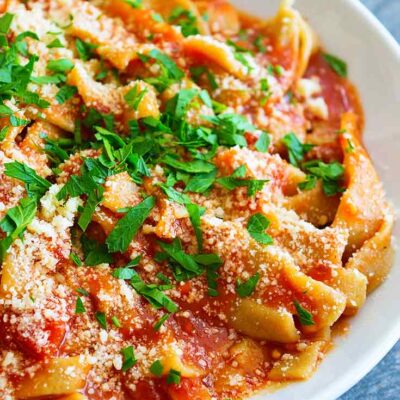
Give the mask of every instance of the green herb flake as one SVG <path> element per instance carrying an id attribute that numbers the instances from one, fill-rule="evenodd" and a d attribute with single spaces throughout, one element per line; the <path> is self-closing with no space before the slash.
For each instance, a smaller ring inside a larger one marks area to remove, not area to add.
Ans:
<path id="1" fill-rule="evenodd" d="M 264 153 L 268 152 L 268 150 L 270 143 L 270 135 L 265 132 L 262 132 L 259 137 L 256 143 L 255 144 L 255 148 L 260 152 Z"/>
<path id="2" fill-rule="evenodd" d="M 240 296 L 238 297 L 244 298 L 249 296 L 254 292 L 260 277 L 260 275 L 258 272 L 255 274 L 246 281 L 244 282 L 239 281 L 241 280 L 237 280 L 236 287 L 236 293 Z"/>
<path id="3" fill-rule="evenodd" d="M 143 99 L 146 94 L 147 94 L 148 90 L 149 89 L 145 88 L 142 90 L 140 90 L 138 84 L 135 84 L 135 86 L 127 92 L 125 96 L 124 95 L 125 100 L 130 107 L 134 110 L 137 111 L 139 106 Z"/>
<path id="4" fill-rule="evenodd" d="M 157 360 L 153 362 L 149 369 L 152 374 L 157 377 L 161 377 L 163 373 L 164 368 L 160 360 Z"/>
<path id="5" fill-rule="evenodd" d="M 174 384 L 176 385 L 180 384 L 181 378 L 181 372 L 174 369 L 171 369 L 168 374 L 166 380 L 167 384 Z"/>
<path id="6" fill-rule="evenodd" d="M 73 61 L 72 61 L 68 59 L 58 59 L 56 60 L 50 60 L 47 65 L 47 69 L 51 71 L 60 73 L 64 73 L 68 72 L 73 69 L 74 65 Z"/>
<path id="7" fill-rule="evenodd" d="M 86 312 L 86 309 L 84 305 L 81 297 L 77 297 L 75 309 L 75 314 L 81 314 Z"/>
<path id="8" fill-rule="evenodd" d="M 43 196 L 51 186 L 50 182 L 36 174 L 36 171 L 31 168 L 25 164 L 15 161 L 13 162 L 7 163 L 5 165 L 5 175 L 21 181 L 25 183 L 25 186 L 29 196 L 39 198 Z"/>
<path id="9" fill-rule="evenodd" d="M 110 252 L 120 252 L 124 253 L 142 225 L 147 218 L 154 207 L 156 202 L 154 197 L 148 197 L 136 206 L 129 209 L 129 211 L 119 220 L 110 234 L 105 241 Z"/>
<path id="10" fill-rule="evenodd" d="M 96 312 L 95 315 L 95 317 L 98 322 L 103 329 L 107 329 L 107 321 L 106 316 L 104 312 Z"/>
<path id="11" fill-rule="evenodd" d="M 113 324 L 116 328 L 120 328 L 122 327 L 121 323 L 117 317 L 115 316 L 114 315 L 111 319 L 111 320 Z"/>
<path id="12" fill-rule="evenodd" d="M 309 144 L 305 144 L 301 143 L 297 136 L 292 132 L 285 135 L 282 139 L 282 143 L 284 144 L 288 151 L 289 158 L 289 162 L 293 165 L 298 167 L 301 162 L 303 161 L 305 154 L 313 148 L 313 145 Z"/>
<path id="13" fill-rule="evenodd" d="M 165 314 L 154 324 L 153 328 L 155 331 L 159 331 L 164 324 L 169 318 L 172 315 L 170 314 Z"/>
<path id="14" fill-rule="evenodd" d="M 306 326 L 310 326 L 315 325 L 315 323 L 313 319 L 313 315 L 308 311 L 304 308 L 301 305 L 298 301 L 293 301 L 294 305 L 301 324 L 301 325 Z"/>
<path id="15" fill-rule="evenodd" d="M 269 235 L 264 232 L 269 227 L 270 223 L 268 219 L 263 215 L 259 213 L 255 213 L 257 214 L 252 215 L 249 220 L 247 226 L 247 230 L 252 238 L 258 242 L 265 245 L 269 245 L 273 243 L 273 239 Z"/>
<path id="16" fill-rule="evenodd" d="M 137 363 L 137 359 L 135 357 L 134 350 L 133 346 L 128 346 L 120 351 L 123 357 L 123 362 L 121 370 L 124 372 L 128 371 L 130 369 Z"/>
<path id="17" fill-rule="evenodd" d="M 78 223 L 79 227 L 84 231 L 86 230 L 92 219 L 92 217 L 95 211 L 97 206 L 99 205 L 103 198 L 103 194 L 104 190 L 100 185 L 99 187 L 90 192 L 89 194 L 83 210 L 79 218 Z"/>
<path id="18" fill-rule="evenodd" d="M 0 262 L 3 260 L 8 248 L 10 247 L 14 240 L 21 236 L 25 230 L 27 226 L 31 223 L 35 216 L 37 208 L 36 203 L 36 199 L 32 198 L 22 198 L 18 205 L 8 210 L 5 216 L 0 221 L 0 228 L 6 235 L 6 237 L 0 240 Z"/>
<path id="19" fill-rule="evenodd" d="M 6 13 L 0 17 L 0 33 L 6 35 L 8 32 L 11 26 L 12 22 L 14 18 L 14 14 L 8 13 Z"/>
<path id="20" fill-rule="evenodd" d="M 63 104 L 67 101 L 74 97 L 77 93 L 78 91 L 76 87 L 68 85 L 63 85 L 65 86 L 61 87 L 55 97 L 57 101 L 59 104 Z"/>
<path id="21" fill-rule="evenodd" d="M 348 70 L 346 62 L 345 62 L 341 59 L 333 55 L 325 53 L 323 56 L 324 60 L 326 61 L 333 71 L 334 71 L 341 77 L 346 78 L 348 74 Z"/>
<path id="22" fill-rule="evenodd" d="M 83 265 L 81 260 L 77 254 L 73 252 L 71 252 L 69 257 L 71 261 L 73 261 L 76 266 L 81 267 Z"/>

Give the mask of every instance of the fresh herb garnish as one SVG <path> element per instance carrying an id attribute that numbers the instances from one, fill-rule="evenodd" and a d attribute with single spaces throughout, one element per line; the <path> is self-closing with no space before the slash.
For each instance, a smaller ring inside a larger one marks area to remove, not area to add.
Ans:
<path id="1" fill-rule="evenodd" d="M 346 78 L 348 73 L 348 70 L 346 62 L 345 62 L 341 59 L 333 55 L 325 53 L 323 56 L 324 59 L 332 69 L 334 71 L 341 77 Z"/>
<path id="2" fill-rule="evenodd" d="M 323 162 L 319 160 L 314 160 L 304 163 L 303 166 L 304 170 L 317 178 L 322 180 L 323 189 L 324 193 L 328 196 L 332 196 L 338 193 L 342 193 L 344 189 L 341 183 L 344 173 L 344 169 L 343 165 L 338 162 L 333 162 L 328 164 Z M 308 189 L 308 186 L 312 188 L 312 184 L 316 182 L 315 178 L 307 178 L 306 182 L 301 183 L 300 188 L 304 188 Z"/>
<path id="3" fill-rule="evenodd" d="M 180 383 L 181 379 L 181 372 L 174 369 L 171 369 L 168 374 L 166 380 L 167 384 L 174 384 L 178 385 Z"/>
<path id="4" fill-rule="evenodd" d="M 150 371 L 153 375 L 158 377 L 162 376 L 164 368 L 160 360 L 155 360 L 150 367 Z"/>
<path id="5" fill-rule="evenodd" d="M 155 197 L 148 197 L 136 206 L 130 208 L 126 214 L 119 220 L 110 234 L 105 241 L 110 252 L 125 252 L 128 248 L 129 245 L 148 216 L 155 205 Z"/>
<path id="6" fill-rule="evenodd" d="M 133 367 L 137 362 L 134 352 L 134 350 L 133 346 L 126 346 L 128 347 L 121 349 L 121 353 L 123 357 L 123 362 L 121 370 L 125 372 Z"/>
<path id="7" fill-rule="evenodd" d="M 264 232 L 269 227 L 270 223 L 268 219 L 263 215 L 258 213 L 251 216 L 248 222 L 247 226 L 247 230 L 252 238 L 261 244 L 268 245 L 273 243 L 273 239 L 269 235 Z"/>
<path id="8" fill-rule="evenodd" d="M 33 220 L 36 213 L 37 207 L 35 198 L 22 198 L 18 205 L 8 210 L 6 214 L 0 222 L 0 228 L 7 236 L 0 240 L 0 261 L 3 261 L 6 253 L 11 244 L 19 237 L 21 237 L 26 228 Z"/>
<path id="9" fill-rule="evenodd" d="M 304 308 L 303 308 L 299 302 L 295 300 L 294 303 L 293 301 L 298 316 L 300 321 L 301 325 L 306 326 L 310 326 L 315 325 L 315 323 L 313 319 L 313 315 L 308 311 Z"/>
<path id="10" fill-rule="evenodd" d="M 288 150 L 289 160 L 292 165 L 297 166 L 303 161 L 306 153 L 311 150 L 314 146 L 310 144 L 305 144 L 301 143 L 297 136 L 291 132 L 283 137 L 282 142 Z"/>
<path id="11" fill-rule="evenodd" d="M 36 171 L 31 168 L 25 164 L 16 161 L 5 164 L 5 175 L 16 179 L 21 181 L 25 183 L 26 189 L 30 197 L 41 198 L 47 191 L 51 185 L 47 180 L 37 175 Z"/>
<path id="12" fill-rule="evenodd" d="M 242 298 L 250 296 L 255 290 L 255 289 L 260 277 L 260 275 L 258 272 L 255 274 L 246 281 L 244 282 L 238 279 L 236 285 L 236 293 Z"/>
<path id="13" fill-rule="evenodd" d="M 84 305 L 81 297 L 77 297 L 75 309 L 75 314 L 81 314 L 86 312 L 86 309 Z"/>
<path id="14" fill-rule="evenodd" d="M 95 317 L 98 322 L 103 329 L 107 329 L 107 321 L 106 316 L 104 312 L 96 312 L 95 315 Z"/>

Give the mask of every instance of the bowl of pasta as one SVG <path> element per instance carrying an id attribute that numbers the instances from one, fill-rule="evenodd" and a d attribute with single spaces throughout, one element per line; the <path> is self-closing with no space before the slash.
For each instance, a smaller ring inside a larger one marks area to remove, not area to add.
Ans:
<path id="1" fill-rule="evenodd" d="M 0 397 L 5 400 L 239 400 L 334 400 L 352 386 L 380 360 L 400 336 L 399 293 L 400 272 L 394 251 L 395 207 L 400 202 L 398 112 L 400 49 L 383 27 L 356 0 L 318 1 L 198 0 L 9 0 L 0 2 Z"/>

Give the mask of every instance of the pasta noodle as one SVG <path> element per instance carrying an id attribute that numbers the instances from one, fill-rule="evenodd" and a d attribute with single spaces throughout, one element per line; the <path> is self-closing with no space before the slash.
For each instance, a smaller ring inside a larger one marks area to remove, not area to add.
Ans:
<path id="1" fill-rule="evenodd" d="M 274 382 L 309 379 L 331 346 L 335 327 L 342 318 L 356 314 L 367 300 L 367 294 L 382 283 L 391 269 L 393 213 L 377 174 L 361 140 L 363 114 L 356 90 L 347 79 L 347 63 L 323 51 L 315 34 L 290 1 L 283 1 L 275 17 L 265 21 L 243 14 L 225 0 L 27 0 L 2 2 L 0 21 L 0 331 L 0 398 L 10 400 L 128 400 L 214 400 L 246 398 Z"/>

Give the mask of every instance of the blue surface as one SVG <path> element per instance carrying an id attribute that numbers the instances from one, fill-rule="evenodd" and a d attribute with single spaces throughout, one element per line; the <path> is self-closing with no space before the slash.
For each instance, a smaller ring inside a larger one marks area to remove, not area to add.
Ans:
<path id="1" fill-rule="evenodd" d="M 342 400 L 400 400 L 400 340 L 395 347 L 382 361 L 377 367 L 373 370 L 361 381 L 348 392 L 339 399 Z M 361 0 L 381 21 L 400 43 L 400 0 Z"/>

